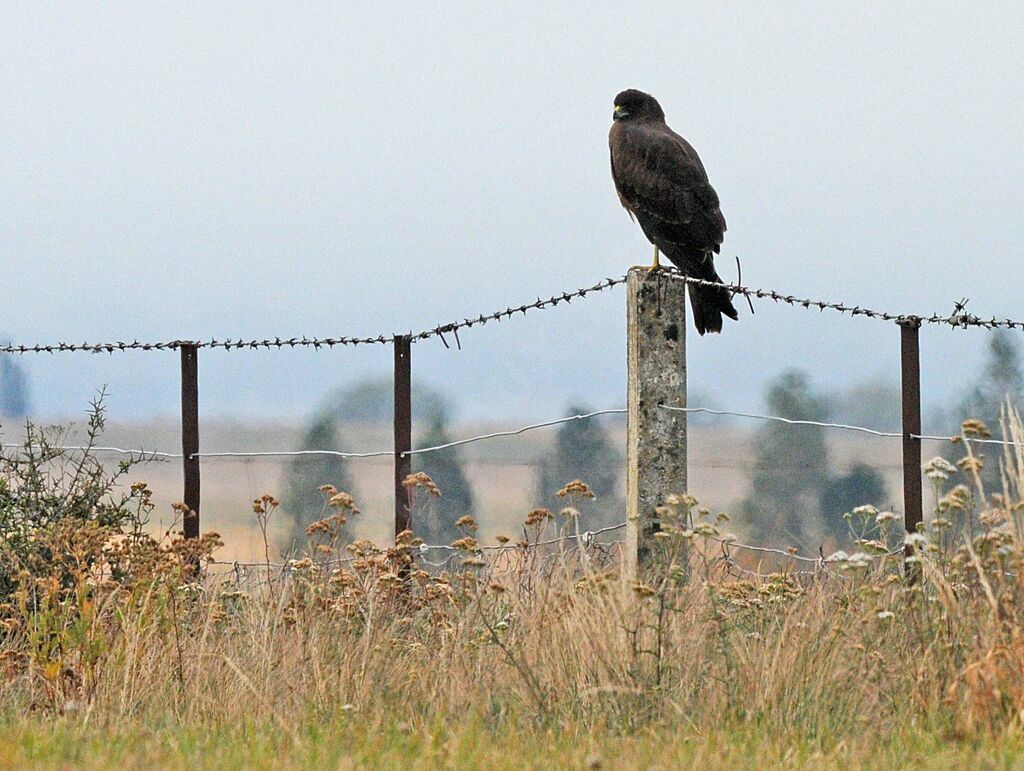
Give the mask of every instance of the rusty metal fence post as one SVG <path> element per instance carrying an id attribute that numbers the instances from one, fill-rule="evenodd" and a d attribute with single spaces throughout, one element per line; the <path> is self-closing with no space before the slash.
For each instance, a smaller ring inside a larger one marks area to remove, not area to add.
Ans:
<path id="1" fill-rule="evenodd" d="M 901 364 L 903 483 L 904 520 L 907 533 L 917 532 L 918 526 L 923 520 L 922 467 L 921 448 L 921 404 L 919 340 L 920 320 L 913 317 L 899 321 L 901 333 Z"/>
<path id="2" fill-rule="evenodd" d="M 410 496 L 404 482 L 411 472 L 411 457 L 408 453 L 412 448 L 411 436 L 412 432 L 411 375 L 411 335 L 398 335 L 393 338 L 394 352 L 394 426 L 393 430 L 394 446 L 395 536 L 411 528 Z"/>
<path id="3" fill-rule="evenodd" d="M 197 454 L 199 450 L 199 420 L 197 347 L 193 342 L 180 345 L 181 369 L 181 421 L 184 487 L 183 502 L 188 510 L 184 513 L 183 529 L 185 538 L 198 539 L 200 530 L 200 460 Z"/>

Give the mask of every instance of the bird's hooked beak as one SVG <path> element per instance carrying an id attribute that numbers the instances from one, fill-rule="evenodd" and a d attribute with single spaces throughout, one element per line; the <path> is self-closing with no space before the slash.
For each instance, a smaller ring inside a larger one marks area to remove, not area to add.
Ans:
<path id="1" fill-rule="evenodd" d="M 629 117 L 629 112 L 620 105 L 615 105 L 613 115 L 613 120 L 621 120 Z"/>

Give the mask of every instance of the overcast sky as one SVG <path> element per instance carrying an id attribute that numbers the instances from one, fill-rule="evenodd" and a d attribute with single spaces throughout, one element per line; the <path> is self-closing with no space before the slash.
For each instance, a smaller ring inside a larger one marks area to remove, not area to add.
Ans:
<path id="1" fill-rule="evenodd" d="M 0 184 L 1 334 L 19 342 L 82 340 L 378 334 L 415 329 L 591 283 L 649 259 L 650 247 L 616 200 L 609 173 L 606 138 L 615 93 L 634 86 L 658 96 L 672 126 L 698 148 L 729 223 L 719 271 L 731 280 L 738 254 L 747 284 L 906 312 L 947 312 L 964 296 L 975 313 L 1024 317 L 1020 283 L 1024 201 L 1024 7 L 1019 3 L 647 3 L 515 4 L 421 4 L 375 8 L 368 4 L 209 4 L 214 10 L 182 11 L 182 4 L 59 4 L 0 4 Z M 449 391 L 465 416 L 555 415 L 571 397 L 604 407 L 624 404 L 624 295 L 621 289 L 570 306 L 464 333 L 460 352 L 430 341 L 413 349 L 416 376 Z M 724 406 L 754 408 L 766 381 L 786 365 L 806 365 L 823 387 L 898 372 L 898 333 L 893 325 L 759 305 L 718 336 L 690 337 L 690 384 Z M 201 355 L 205 414 L 304 415 L 332 387 L 389 370 L 390 350 Z M 105 356 L 25 357 L 39 415 L 77 414 L 95 389 L 107 382 L 115 417 L 175 414 L 178 360 L 169 352 Z M 922 338 L 926 400 L 949 399 L 977 367 L 984 333 L 929 329 Z"/>

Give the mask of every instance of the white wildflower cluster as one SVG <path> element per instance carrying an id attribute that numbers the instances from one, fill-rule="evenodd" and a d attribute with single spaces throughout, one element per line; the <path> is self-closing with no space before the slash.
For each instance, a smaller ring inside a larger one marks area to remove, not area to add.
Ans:
<path id="1" fill-rule="evenodd" d="M 957 470 L 955 466 L 945 459 L 941 457 L 934 457 L 923 465 L 923 471 L 928 478 L 935 481 L 941 481 L 949 479 Z"/>
<path id="2" fill-rule="evenodd" d="M 907 533 L 904 540 L 904 544 L 912 547 L 916 549 L 922 549 L 928 545 L 928 539 L 923 533 Z"/>
<path id="3" fill-rule="evenodd" d="M 847 567 L 854 569 L 861 569 L 870 567 L 872 563 L 872 557 L 870 554 L 863 552 L 854 552 L 848 559 L 846 563 Z"/>
<path id="4" fill-rule="evenodd" d="M 845 551 L 839 550 L 828 556 L 825 560 L 826 563 L 838 563 L 842 569 L 860 569 L 870 567 L 872 563 L 872 555 L 865 552 L 859 551 L 848 555 Z"/>
<path id="5" fill-rule="evenodd" d="M 877 524 L 881 525 L 893 522 L 899 518 L 899 515 L 891 511 L 881 511 L 874 517 Z"/>

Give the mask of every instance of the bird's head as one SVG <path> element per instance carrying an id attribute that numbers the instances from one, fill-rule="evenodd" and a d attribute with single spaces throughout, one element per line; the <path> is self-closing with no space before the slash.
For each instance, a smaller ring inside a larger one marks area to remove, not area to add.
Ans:
<path id="1" fill-rule="evenodd" d="M 613 121 L 657 120 L 664 121 L 665 115 L 659 103 L 653 96 L 635 89 L 628 89 L 618 94 L 615 99 Z"/>

